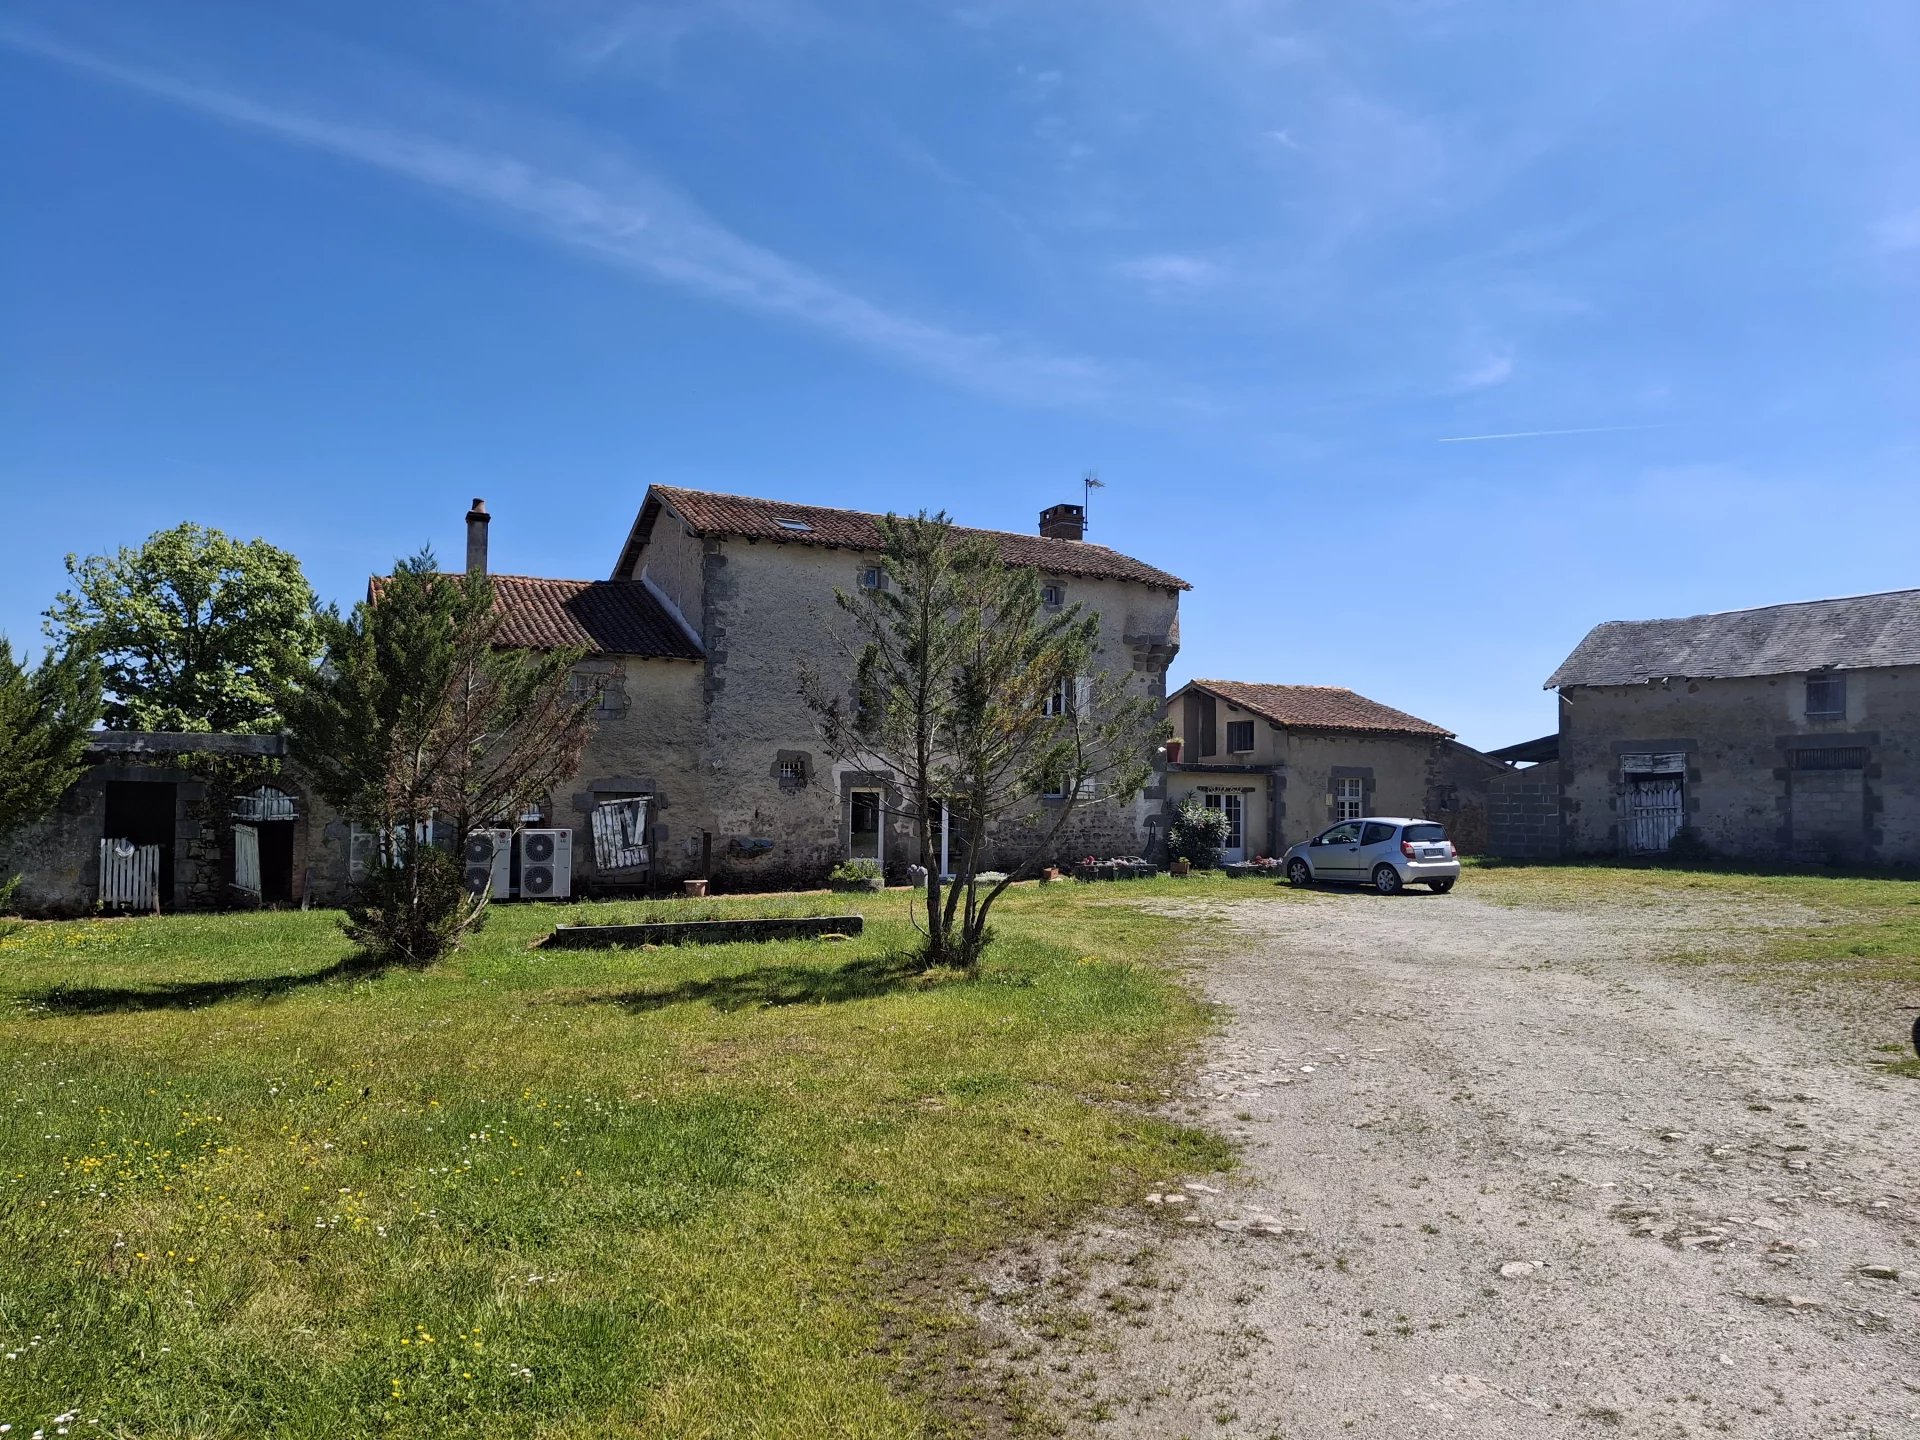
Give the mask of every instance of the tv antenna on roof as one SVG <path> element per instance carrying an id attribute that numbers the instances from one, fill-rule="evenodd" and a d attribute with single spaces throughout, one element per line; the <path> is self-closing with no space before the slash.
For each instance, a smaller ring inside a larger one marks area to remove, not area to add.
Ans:
<path id="1" fill-rule="evenodd" d="M 1083 500 L 1082 527 L 1083 533 L 1088 528 L 1087 517 L 1090 507 L 1090 499 L 1091 493 L 1094 489 L 1105 488 L 1104 483 L 1098 478 L 1096 473 L 1090 470 L 1083 476 Z"/>

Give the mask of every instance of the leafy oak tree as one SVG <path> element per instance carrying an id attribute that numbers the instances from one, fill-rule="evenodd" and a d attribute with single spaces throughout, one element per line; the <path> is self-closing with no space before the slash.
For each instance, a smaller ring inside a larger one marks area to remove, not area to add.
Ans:
<path id="1" fill-rule="evenodd" d="M 295 557 L 263 540 L 239 541 L 218 530 L 187 523 L 154 534 L 138 548 L 123 548 L 112 556 L 66 557 L 71 585 L 45 614 L 45 632 L 58 649 L 89 652 L 100 661 L 107 696 L 105 718 L 108 728 L 163 731 L 269 733 L 280 727 L 275 696 L 309 667 L 318 650 L 317 601 Z"/>
<path id="2" fill-rule="evenodd" d="M 465 893 L 459 859 L 424 842 L 421 828 L 437 819 L 461 842 L 477 827 L 518 815 L 576 772 L 593 723 L 594 696 L 569 693 L 569 678 L 578 650 L 531 651 L 501 646 L 494 588 L 485 574 L 440 575 L 431 551 L 423 551 L 375 582 L 370 598 L 344 617 L 330 610 L 320 617 L 324 659 L 285 691 L 283 704 L 294 753 L 322 797 L 379 836 L 380 859 L 348 909 L 345 928 L 376 958 L 423 965 L 439 957 L 482 921 L 488 896 Z"/>
<path id="3" fill-rule="evenodd" d="M 1153 749 L 1165 732 L 1151 697 L 1128 694 L 1097 668 L 1099 617 L 1076 606 L 1055 610 L 1044 605 L 1038 573 L 1006 564 L 992 540 L 959 532 L 945 514 L 882 518 L 881 585 L 835 596 L 845 626 L 833 645 L 842 663 L 834 675 L 803 666 L 800 685 L 827 748 L 837 759 L 898 777 L 893 813 L 913 828 L 919 862 L 928 872 L 926 963 L 976 968 L 991 939 L 987 921 L 993 905 L 1014 880 L 1037 871 L 1074 815 L 1090 799 L 1130 801 L 1151 774 Z M 950 884 L 940 875 L 936 828 L 943 804 L 964 835 Z M 990 838 L 1001 858 L 1014 857 L 1003 877 L 982 881 L 984 847 Z"/>

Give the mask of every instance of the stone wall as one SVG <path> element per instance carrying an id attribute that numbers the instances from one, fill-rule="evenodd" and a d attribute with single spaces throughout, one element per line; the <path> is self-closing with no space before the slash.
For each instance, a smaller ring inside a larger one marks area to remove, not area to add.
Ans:
<path id="1" fill-rule="evenodd" d="M 1710 853 L 1733 858 L 1920 865 L 1920 668 L 1846 671 L 1846 713 L 1832 718 L 1807 717 L 1804 675 L 1661 682 L 1632 686 L 1571 688 L 1561 694 L 1561 757 L 1565 850 L 1572 855 L 1614 855 L 1623 851 L 1623 753 L 1682 753 L 1685 822 Z"/>
<path id="2" fill-rule="evenodd" d="M 1488 853 L 1502 858 L 1540 860 L 1558 858 L 1561 852 L 1560 815 L 1560 779 L 1558 762 L 1551 762 L 1493 777 L 1488 789 Z"/>
<path id="3" fill-rule="evenodd" d="M 730 540 L 705 542 L 702 641 L 708 655 L 704 700 L 706 776 L 713 817 L 716 885 L 732 888 L 815 884 L 846 852 L 846 794 L 852 787 L 885 783 L 858 765 L 827 756 L 797 685 L 803 661 L 852 692 L 852 667 L 846 651 L 847 623 L 833 602 L 835 589 L 852 591 L 870 556 L 809 546 Z M 1143 586 L 1110 581 L 1065 579 L 1065 603 L 1084 605 L 1100 615 L 1100 664 L 1132 693 L 1163 699 L 1166 668 L 1177 648 L 1177 595 Z M 1084 853 L 1147 853 L 1156 845 L 1162 793 L 1157 783 L 1143 796 L 1120 801 L 1094 799 L 1077 807 L 1052 846 L 1053 858 L 1077 858 Z M 1011 865 L 1047 819 L 1045 804 L 1037 804 L 1033 814 L 1013 819 L 983 845 L 992 864 Z M 890 873 L 900 874 L 918 855 L 908 822 L 889 823 L 885 857 Z M 802 778 L 781 780 L 782 761 L 799 762 Z"/>

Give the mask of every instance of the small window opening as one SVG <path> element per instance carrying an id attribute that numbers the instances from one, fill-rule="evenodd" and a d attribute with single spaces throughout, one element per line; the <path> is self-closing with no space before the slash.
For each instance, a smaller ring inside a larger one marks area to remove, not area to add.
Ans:
<path id="1" fill-rule="evenodd" d="M 1846 710 L 1846 680 L 1844 675 L 1830 674 L 1810 675 L 1806 681 L 1806 715 L 1811 719 L 1844 717 Z"/>
<path id="2" fill-rule="evenodd" d="M 1254 723 L 1250 721 L 1228 721 L 1226 725 L 1226 748 L 1229 753 L 1250 753 L 1254 748 Z"/>
<path id="3" fill-rule="evenodd" d="M 1043 586 L 1041 592 L 1042 604 L 1048 608 L 1060 608 L 1064 602 L 1064 590 L 1059 584 L 1049 584 Z"/>
<path id="4" fill-rule="evenodd" d="M 812 532 L 813 526 L 808 522 L 793 518 L 778 518 L 775 522 L 778 527 L 785 530 L 796 532 Z"/>
<path id="5" fill-rule="evenodd" d="M 804 781 L 806 777 L 806 765 L 803 759 L 784 759 L 779 762 L 778 777 L 781 781 Z"/>

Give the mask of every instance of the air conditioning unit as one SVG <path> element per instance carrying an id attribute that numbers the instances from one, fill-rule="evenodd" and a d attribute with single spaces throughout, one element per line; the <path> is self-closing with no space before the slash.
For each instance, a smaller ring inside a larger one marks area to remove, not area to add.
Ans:
<path id="1" fill-rule="evenodd" d="M 468 894 L 477 896 L 490 886 L 492 899 L 506 899 L 512 894 L 511 884 L 514 831 L 502 827 L 471 831 L 465 843 L 463 858 L 464 884 Z"/>
<path id="2" fill-rule="evenodd" d="M 518 893 L 523 899 L 557 899 L 569 897 L 571 892 L 573 832 L 569 829 L 528 829 L 519 833 L 520 876 Z"/>

